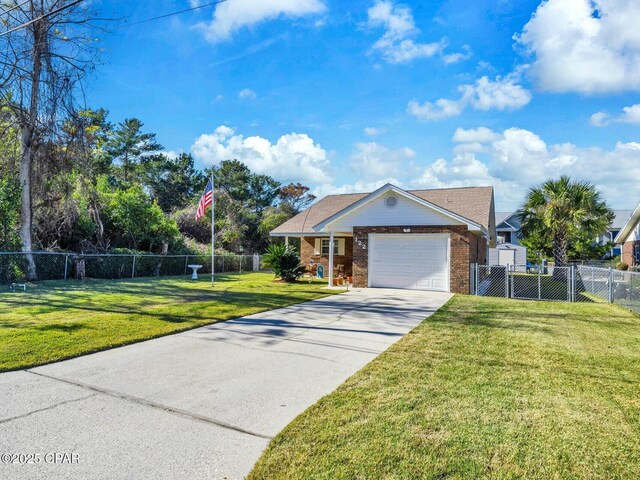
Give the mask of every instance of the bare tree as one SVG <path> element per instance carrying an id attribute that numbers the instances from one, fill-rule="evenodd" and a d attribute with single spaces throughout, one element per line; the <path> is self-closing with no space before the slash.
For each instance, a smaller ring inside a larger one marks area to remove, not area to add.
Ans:
<path id="1" fill-rule="evenodd" d="M 21 187 L 20 236 L 23 251 L 32 252 L 32 231 L 33 205 L 32 198 L 33 164 L 38 147 L 53 139 L 59 132 L 62 118 L 71 111 L 82 80 L 94 67 L 96 56 L 99 52 L 95 38 L 89 35 L 101 26 L 95 22 L 101 21 L 86 8 L 82 0 L 0 0 L 0 85 L 0 100 L 12 110 L 20 132 L 19 182 Z M 37 277 L 36 267 L 32 255 L 28 254 L 28 277 L 33 280 Z"/>

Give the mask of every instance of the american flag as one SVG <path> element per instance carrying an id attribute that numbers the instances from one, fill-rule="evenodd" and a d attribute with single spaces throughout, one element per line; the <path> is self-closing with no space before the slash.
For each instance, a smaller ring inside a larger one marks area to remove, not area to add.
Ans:
<path id="1" fill-rule="evenodd" d="M 208 183 L 202 196 L 200 200 L 199 204 L 195 218 L 196 221 L 204 215 L 207 206 L 212 205 L 213 199 L 213 185 L 211 179 L 209 179 Z"/>

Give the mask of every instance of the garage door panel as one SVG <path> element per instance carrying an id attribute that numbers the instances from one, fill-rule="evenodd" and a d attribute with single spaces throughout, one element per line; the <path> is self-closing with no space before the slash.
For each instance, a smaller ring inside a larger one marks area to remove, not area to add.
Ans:
<path id="1" fill-rule="evenodd" d="M 374 235 L 370 235 L 369 257 L 370 286 L 375 287 L 419 289 L 445 291 L 449 291 L 449 277 L 448 236 L 412 234 L 400 235 Z"/>

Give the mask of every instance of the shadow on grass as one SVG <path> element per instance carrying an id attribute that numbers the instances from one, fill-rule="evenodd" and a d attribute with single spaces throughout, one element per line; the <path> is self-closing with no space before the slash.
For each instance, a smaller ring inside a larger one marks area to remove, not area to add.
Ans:
<path id="1" fill-rule="evenodd" d="M 0 328 L 24 328 L 45 327 L 35 316 L 52 312 L 65 313 L 76 315 L 81 312 L 88 312 L 100 314 L 129 315 L 132 322 L 143 318 L 151 318 L 170 323 L 184 323 L 189 322 L 202 323 L 228 317 L 229 308 L 248 306 L 264 310 L 307 301 L 317 291 L 312 288 L 289 288 L 268 292 L 250 289 L 243 291 L 224 289 L 214 291 L 205 289 L 206 295 L 200 294 L 185 293 L 176 297 L 171 290 L 160 288 L 166 293 L 156 292 L 157 295 L 163 298 L 164 302 L 154 302 L 153 300 L 135 301 L 130 305 L 108 305 L 109 296 L 103 293 L 97 298 L 88 298 L 84 295 L 79 296 L 29 297 L 22 296 L 8 299 L 0 302 L 13 308 L 25 307 L 26 311 L 20 316 L 29 317 L 31 320 L 0 320 Z M 144 291 L 128 289 L 128 294 L 146 295 Z M 119 288 L 117 293 L 122 293 L 123 289 Z M 114 298 L 115 303 L 119 300 Z"/>

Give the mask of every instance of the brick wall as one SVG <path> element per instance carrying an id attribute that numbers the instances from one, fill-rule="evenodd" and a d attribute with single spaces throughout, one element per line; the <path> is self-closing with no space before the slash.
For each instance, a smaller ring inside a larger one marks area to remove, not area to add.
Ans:
<path id="1" fill-rule="evenodd" d="M 486 263 L 486 257 L 487 247 L 485 239 L 468 231 L 467 226 L 411 226 L 411 233 L 406 234 L 431 234 L 442 233 L 449 234 L 451 239 L 450 246 L 451 263 L 450 268 L 450 292 L 468 294 L 470 290 L 469 264 L 475 262 Z M 360 245 L 355 245 L 353 252 L 353 274 L 355 287 L 368 287 L 368 234 L 383 233 L 404 234 L 403 230 L 408 227 L 400 226 L 381 226 L 379 227 L 354 227 L 354 244 L 359 241 Z"/>
<path id="2" fill-rule="evenodd" d="M 640 245 L 640 241 L 627 241 L 622 246 L 621 261 L 626 263 L 630 266 L 636 265 L 636 262 L 634 260 L 634 251 L 635 245 Z"/>
<path id="3" fill-rule="evenodd" d="M 317 264 L 323 265 L 325 272 L 325 278 L 327 278 L 329 273 L 328 269 L 329 259 L 329 255 L 315 255 L 315 239 L 318 237 L 303 237 L 301 241 L 301 260 L 304 265 L 308 267 L 311 259 Z M 334 255 L 334 268 L 338 265 L 344 265 L 345 273 L 346 276 L 351 276 L 352 272 L 353 242 L 351 237 L 333 237 L 336 242 L 340 238 L 344 238 L 345 242 L 345 255 Z"/>

